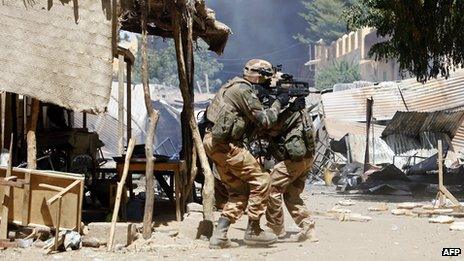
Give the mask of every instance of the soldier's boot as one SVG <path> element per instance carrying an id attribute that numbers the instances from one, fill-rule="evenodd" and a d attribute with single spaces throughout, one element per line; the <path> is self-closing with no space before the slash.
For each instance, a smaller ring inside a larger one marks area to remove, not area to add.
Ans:
<path id="1" fill-rule="evenodd" d="M 278 239 L 282 239 L 285 238 L 286 234 L 285 228 L 282 226 L 274 226 L 267 224 L 267 226 L 269 229 L 268 231 L 276 235 Z"/>
<path id="2" fill-rule="evenodd" d="M 210 239 L 210 243 L 209 247 L 213 249 L 228 248 L 232 246 L 232 242 L 227 238 L 227 233 L 229 228 L 231 224 L 230 220 L 224 217 L 220 217 L 218 220 L 218 223 Z"/>
<path id="3" fill-rule="evenodd" d="M 274 233 L 267 232 L 261 229 L 259 220 L 253 220 L 249 219 L 247 228 L 245 232 L 244 241 L 247 245 L 254 246 L 267 246 L 272 244 L 276 242 L 277 241 L 277 237 Z"/>
<path id="4" fill-rule="evenodd" d="M 301 225 L 302 229 L 301 230 L 298 234 L 294 235 L 291 236 L 291 240 L 295 241 L 300 242 L 308 240 L 311 242 L 318 242 L 319 240 L 316 235 L 315 228 L 315 222 L 312 220 L 304 220 Z"/>

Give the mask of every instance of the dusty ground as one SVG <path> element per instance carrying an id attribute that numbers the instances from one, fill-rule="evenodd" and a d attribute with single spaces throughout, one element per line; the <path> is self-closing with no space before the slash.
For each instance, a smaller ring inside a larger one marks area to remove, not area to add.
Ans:
<path id="1" fill-rule="evenodd" d="M 334 193 L 333 189 L 322 187 L 313 187 L 305 197 L 308 205 L 312 211 L 325 211 L 330 209 L 339 201 L 345 199 L 352 199 L 356 204 L 347 208 L 355 212 L 371 216 L 372 220 L 368 222 L 342 222 L 323 216 L 315 216 L 320 242 L 316 243 L 305 242 L 301 243 L 280 242 L 268 248 L 251 248 L 244 246 L 241 240 L 246 224 L 246 217 L 242 218 L 238 223 L 234 224 L 229 234 L 232 239 L 236 239 L 241 247 L 225 250 L 209 250 L 207 242 L 199 240 L 190 240 L 180 235 L 172 237 L 172 231 L 176 231 L 176 222 L 169 223 L 169 226 L 161 226 L 149 244 L 141 245 L 127 249 L 121 249 L 113 253 L 109 253 L 102 249 L 85 248 L 78 251 L 74 251 L 45 256 L 39 248 L 21 249 L 12 249 L 0 252 L 0 260 L 7 260 L 27 259 L 42 260 L 181 260 L 320 260 L 447 260 L 451 258 L 441 256 L 442 247 L 459 247 L 464 250 L 464 231 L 449 231 L 449 225 L 428 223 L 428 218 L 423 218 L 400 216 L 393 216 L 390 212 L 374 213 L 370 212 L 366 209 L 381 202 L 386 202 L 390 210 L 395 208 L 396 203 L 410 201 L 426 202 L 432 198 L 417 199 L 410 197 L 377 196 L 371 197 L 356 195 L 341 195 Z M 287 230 L 296 232 L 296 228 L 291 219 L 287 218 Z M 464 260 L 462 253 L 456 260 Z M 464 219 L 456 219 L 456 221 L 464 221 Z"/>

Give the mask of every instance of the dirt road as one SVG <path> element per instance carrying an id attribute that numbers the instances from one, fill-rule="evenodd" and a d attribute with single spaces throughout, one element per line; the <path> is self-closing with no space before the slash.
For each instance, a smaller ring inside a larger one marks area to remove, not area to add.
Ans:
<path id="1" fill-rule="evenodd" d="M 410 197 L 376 196 L 368 197 L 364 196 L 338 195 L 331 189 L 323 187 L 313 187 L 305 197 L 311 211 L 322 212 L 331 209 L 339 200 L 350 199 L 354 201 L 355 205 L 346 207 L 354 212 L 371 216 L 372 220 L 368 222 L 343 222 L 320 215 L 315 216 L 319 241 L 315 243 L 306 242 L 300 243 L 280 242 L 268 248 L 250 248 L 244 245 L 242 239 L 246 223 L 246 216 L 234 225 L 229 234 L 230 238 L 241 244 L 238 248 L 223 250 L 209 250 L 207 241 L 195 240 L 190 240 L 180 235 L 174 237 L 172 233 L 158 232 L 148 244 L 135 250 L 121 249 L 114 253 L 108 253 L 103 249 L 97 249 L 85 248 L 78 251 L 74 251 L 45 256 L 38 248 L 7 250 L 0 253 L 0 260 L 22 259 L 47 260 L 92 260 L 96 261 L 107 260 L 189 260 L 280 260 L 288 261 L 303 260 L 449 260 L 449 257 L 442 257 L 441 252 L 443 247 L 459 247 L 464 250 L 464 231 L 449 231 L 449 225 L 429 223 L 427 218 L 400 216 L 394 216 L 390 212 L 398 202 L 426 202 L 431 199 L 415 199 Z M 376 213 L 369 212 L 368 208 L 380 202 L 386 202 L 390 211 Z M 286 225 L 289 232 L 296 232 L 296 227 L 287 214 Z M 175 231 L 178 224 L 174 222 L 160 228 L 163 231 Z M 456 260 L 464 260 L 462 253 Z M 456 221 L 464 221 L 464 219 L 456 219 Z"/>

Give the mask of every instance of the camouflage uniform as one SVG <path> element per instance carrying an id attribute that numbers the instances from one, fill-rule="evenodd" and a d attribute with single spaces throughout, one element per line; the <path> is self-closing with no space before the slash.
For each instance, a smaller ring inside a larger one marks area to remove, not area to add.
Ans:
<path id="1" fill-rule="evenodd" d="M 289 155 L 285 155 L 278 164 L 275 165 L 271 172 L 271 184 L 270 195 L 266 212 L 267 226 L 274 230 L 275 232 L 280 233 L 284 232 L 284 214 L 282 204 L 282 197 L 289 212 L 297 225 L 302 227 L 306 224 L 314 224 L 309 212 L 300 196 L 304 189 L 307 175 L 313 163 L 314 147 L 314 141 L 311 133 L 310 136 L 304 143 L 305 148 L 303 157 L 291 160 Z M 286 133 L 295 133 L 299 133 L 299 130 L 304 130 L 303 121 L 309 125 L 307 131 L 312 133 L 312 126 L 308 121 L 306 111 L 301 112 L 295 112 L 292 116 L 284 119 L 280 119 L 276 125 L 279 129 L 273 128 L 276 132 L 280 131 Z M 271 130 L 270 135 L 274 135 Z"/>
<path id="2" fill-rule="evenodd" d="M 215 164 L 221 180 L 227 188 L 229 198 L 222 211 L 222 216 L 227 218 L 233 223 L 240 217 L 248 206 L 248 215 L 251 220 L 258 220 L 264 214 L 270 187 L 270 174 L 262 171 L 260 165 L 248 150 L 243 147 L 243 141 L 245 134 L 249 133 L 255 128 L 268 128 L 276 122 L 281 105 L 277 100 L 269 109 L 265 110 L 254 92 L 250 83 L 243 79 L 237 77 L 225 85 L 219 90 L 208 109 L 207 114 L 208 119 L 214 123 L 213 128 L 207 131 L 203 141 L 207 155 Z M 227 122 L 233 122 L 232 126 Z"/>

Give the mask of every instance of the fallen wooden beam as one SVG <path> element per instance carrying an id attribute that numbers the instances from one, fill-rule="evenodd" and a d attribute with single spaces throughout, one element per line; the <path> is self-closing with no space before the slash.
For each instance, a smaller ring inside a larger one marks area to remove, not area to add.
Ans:
<path id="1" fill-rule="evenodd" d="M 62 196 L 67 193 L 77 185 L 80 184 L 81 181 L 77 180 L 70 185 L 64 188 L 57 194 L 51 198 L 46 202 L 48 206 L 52 205 L 55 201 L 59 200 L 61 201 Z"/>

